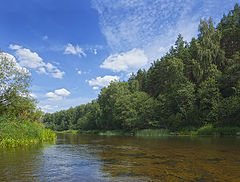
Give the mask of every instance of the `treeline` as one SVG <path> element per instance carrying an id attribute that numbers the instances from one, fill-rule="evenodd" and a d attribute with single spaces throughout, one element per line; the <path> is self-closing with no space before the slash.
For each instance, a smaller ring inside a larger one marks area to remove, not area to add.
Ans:
<path id="1" fill-rule="evenodd" d="M 137 74 L 132 74 L 127 82 L 112 82 L 108 87 L 104 87 L 96 100 L 91 103 L 51 114 L 47 113 L 44 118 L 44 123 L 50 128 L 56 130 L 66 130 L 71 129 L 92 130 L 96 129 L 105 130 L 113 130 L 117 129 L 128 130 L 136 130 L 150 128 L 164 128 L 176 131 L 177 130 L 197 128 L 210 124 L 216 127 L 240 127 L 240 8 L 237 3 L 233 10 L 223 17 L 218 25 L 214 26 L 212 19 L 200 21 L 198 38 L 194 38 L 189 42 L 184 41 L 181 35 L 178 36 L 177 40 L 166 55 L 159 60 L 153 62 L 151 66 L 148 70 L 138 70 Z"/>

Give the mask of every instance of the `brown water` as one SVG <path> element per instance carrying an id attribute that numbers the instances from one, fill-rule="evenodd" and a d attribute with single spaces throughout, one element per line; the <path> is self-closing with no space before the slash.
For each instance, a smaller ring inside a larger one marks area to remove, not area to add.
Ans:
<path id="1" fill-rule="evenodd" d="M 89 136 L 66 134 L 59 134 L 55 145 L 51 144 L 25 148 L 11 149 L 6 150 L 0 149 L 0 181 L 84 181 L 82 182 L 108 181 L 174 181 L 240 181 L 240 138 L 232 137 L 215 138 L 211 137 L 170 137 L 154 138 L 120 137 Z"/>

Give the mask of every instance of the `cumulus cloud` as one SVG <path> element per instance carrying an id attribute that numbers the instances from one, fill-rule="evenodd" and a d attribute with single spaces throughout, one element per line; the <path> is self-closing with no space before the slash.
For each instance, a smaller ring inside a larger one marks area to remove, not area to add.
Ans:
<path id="1" fill-rule="evenodd" d="M 61 100 L 65 97 L 70 95 L 71 93 L 67 90 L 64 88 L 60 89 L 58 89 L 53 92 L 49 92 L 45 95 L 48 99 L 49 100 L 56 100 L 54 101 L 58 100 Z"/>
<path id="2" fill-rule="evenodd" d="M 55 94 L 56 94 L 60 96 L 66 96 L 70 95 L 70 92 L 64 88 L 56 90 L 55 89 Z"/>
<path id="3" fill-rule="evenodd" d="M 75 47 L 70 43 L 68 43 L 65 49 L 64 54 L 68 54 L 77 55 L 80 57 L 84 56 L 85 57 L 86 57 L 86 53 L 84 52 L 82 48 L 80 48 L 77 44 Z"/>
<path id="4" fill-rule="evenodd" d="M 135 48 L 130 51 L 123 53 L 110 55 L 107 59 L 106 58 L 102 65 L 99 66 L 102 68 L 109 69 L 115 72 L 126 71 L 135 71 L 140 68 L 144 66 L 148 63 L 148 59 L 143 50 L 137 49 L 136 50 Z"/>
<path id="5" fill-rule="evenodd" d="M 53 92 L 48 92 L 46 95 L 46 97 L 50 100 L 62 100 L 63 98 L 64 97 L 60 96 Z"/>
<path id="6" fill-rule="evenodd" d="M 99 89 L 96 87 L 103 87 L 108 86 L 111 81 L 119 81 L 120 79 L 120 77 L 118 76 L 113 76 L 107 75 L 103 77 L 97 77 L 96 79 L 92 79 L 88 81 L 89 85 L 95 87 L 94 90 Z"/>
<path id="7" fill-rule="evenodd" d="M 57 78 L 61 79 L 65 73 L 57 68 L 56 66 L 51 64 L 52 63 L 45 63 L 41 57 L 35 52 L 32 52 L 31 50 L 18 45 L 12 45 L 12 44 L 8 47 L 16 52 L 15 53 L 15 54 L 20 66 L 28 68 L 35 69 L 37 73 L 42 74 L 44 74 L 52 76 L 53 78 Z"/>
<path id="8" fill-rule="evenodd" d="M 9 48 L 16 51 L 15 54 L 18 60 L 20 65 L 25 67 L 32 68 L 36 68 L 43 67 L 44 65 L 44 63 L 42 59 L 36 52 L 32 52 L 28 49 L 24 48 L 21 47 L 23 46 L 15 45 L 10 45 Z"/>

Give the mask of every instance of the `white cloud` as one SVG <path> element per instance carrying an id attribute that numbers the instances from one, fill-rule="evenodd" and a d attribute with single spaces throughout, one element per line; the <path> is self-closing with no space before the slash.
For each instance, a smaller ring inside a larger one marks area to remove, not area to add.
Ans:
<path id="1" fill-rule="evenodd" d="M 69 42 L 65 49 L 64 54 L 68 54 L 77 55 L 80 57 L 84 56 L 85 57 L 86 57 L 86 53 L 84 52 L 82 48 L 80 48 L 77 44 L 75 47 L 70 43 Z"/>
<path id="2" fill-rule="evenodd" d="M 95 87 L 94 85 L 93 90 L 98 90 L 100 88 L 96 86 Z"/>
<path id="3" fill-rule="evenodd" d="M 77 74 L 81 75 L 82 73 L 80 70 L 76 72 L 78 73 Z"/>
<path id="4" fill-rule="evenodd" d="M 46 95 L 46 97 L 50 100 L 61 100 L 64 98 L 61 96 L 57 95 L 57 94 L 52 92 L 48 92 Z"/>
<path id="5" fill-rule="evenodd" d="M 137 49 L 136 50 L 135 48 L 130 51 L 124 53 L 111 55 L 106 59 L 105 60 L 102 65 L 99 66 L 102 68 L 109 69 L 115 72 L 126 71 L 128 72 L 135 71 L 140 68 L 144 66 L 148 63 L 148 59 L 143 50 Z"/>
<path id="6" fill-rule="evenodd" d="M 46 63 L 48 64 L 45 64 L 46 69 L 47 67 L 48 73 L 52 75 L 52 77 L 61 79 L 65 73 L 66 72 L 61 71 L 55 66 L 50 63 Z"/>
<path id="7" fill-rule="evenodd" d="M 48 99 L 49 100 L 53 100 L 58 101 L 56 100 L 61 100 L 65 97 L 70 95 L 71 93 L 67 90 L 64 88 L 60 89 L 58 89 L 53 92 L 49 92 L 45 95 Z"/>
<path id="8" fill-rule="evenodd" d="M 37 72 L 37 73 L 42 74 L 49 74 L 45 71 L 47 70 L 43 67 L 40 67 L 38 71 Z"/>
<path id="9" fill-rule="evenodd" d="M 64 88 L 56 90 L 55 89 L 55 94 L 56 94 L 60 96 L 66 96 L 70 95 L 70 92 Z"/>
<path id="10" fill-rule="evenodd" d="M 10 45 L 9 48 L 16 51 L 15 54 L 18 60 L 20 65 L 25 67 L 32 68 L 36 68 L 43 67 L 44 65 L 44 63 L 42 59 L 36 52 L 32 52 L 28 49 L 24 48 L 21 47 L 23 46 L 15 45 Z"/>
<path id="11" fill-rule="evenodd" d="M 29 49 L 23 48 L 22 46 L 16 45 L 12 45 L 12 43 L 9 47 L 10 49 L 15 50 L 15 54 L 20 65 L 27 68 L 36 69 L 36 72 L 40 74 L 43 74 L 50 75 L 54 78 L 56 78 L 61 79 L 65 73 L 64 72 L 60 70 L 55 66 L 50 63 L 45 63 L 41 57 L 35 52 L 33 52 Z"/>
<path id="12" fill-rule="evenodd" d="M 90 86 L 94 86 L 95 88 L 99 86 L 102 87 L 108 86 L 111 81 L 119 81 L 120 79 L 121 78 L 117 76 L 113 76 L 107 75 L 103 77 L 98 77 L 95 79 L 89 80 L 88 82 Z"/>

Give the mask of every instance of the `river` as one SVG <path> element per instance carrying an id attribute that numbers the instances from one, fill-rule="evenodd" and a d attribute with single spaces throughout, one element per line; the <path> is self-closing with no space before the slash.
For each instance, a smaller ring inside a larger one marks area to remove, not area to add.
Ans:
<path id="1" fill-rule="evenodd" d="M 114 136 L 93 136 L 66 134 L 58 134 L 56 144 L 51 144 L 37 145 L 30 147 L 11 149 L 0 149 L 0 181 L 76 181 L 90 182 L 121 181 L 172 181 L 233 181 L 240 181 L 240 138 L 234 137 L 176 137 L 178 136 L 154 138 Z"/>

